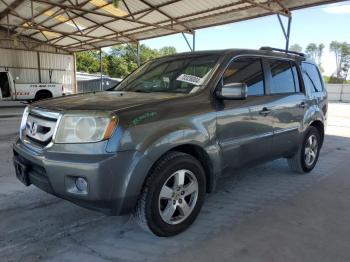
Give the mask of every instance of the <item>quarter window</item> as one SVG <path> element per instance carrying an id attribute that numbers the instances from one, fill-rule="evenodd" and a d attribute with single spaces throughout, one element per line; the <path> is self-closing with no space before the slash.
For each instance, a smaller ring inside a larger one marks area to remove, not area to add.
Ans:
<path id="1" fill-rule="evenodd" d="M 270 60 L 269 63 L 271 71 L 272 79 L 271 92 L 272 94 L 285 93 L 294 93 L 296 90 L 294 81 L 295 83 L 293 72 L 289 61 L 279 60 Z"/>
<path id="2" fill-rule="evenodd" d="M 297 69 L 296 65 L 293 62 L 292 64 L 292 70 L 294 79 L 295 89 L 296 92 L 300 92 L 301 90 L 300 86 L 300 82 Z"/>
<path id="3" fill-rule="evenodd" d="M 254 58 L 239 58 L 231 63 L 224 73 L 223 80 L 223 85 L 234 83 L 243 83 L 247 85 L 248 89 L 248 96 L 260 95 L 264 95 L 264 77 L 261 60 Z"/>
<path id="4" fill-rule="evenodd" d="M 303 62 L 305 63 L 302 63 L 303 72 L 303 76 L 306 87 L 314 93 L 317 92 L 322 92 L 323 90 L 323 86 L 321 78 L 318 70 L 316 66 L 312 64 Z"/>

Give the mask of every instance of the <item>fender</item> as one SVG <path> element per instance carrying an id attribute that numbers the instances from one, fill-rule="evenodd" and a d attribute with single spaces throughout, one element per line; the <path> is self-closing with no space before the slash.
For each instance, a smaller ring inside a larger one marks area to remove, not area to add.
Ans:
<path id="1" fill-rule="evenodd" d="M 319 121 L 323 123 L 325 123 L 325 116 L 322 111 L 318 106 L 314 105 L 311 105 L 307 110 L 304 115 L 301 132 L 305 132 L 306 129 L 315 121 Z"/>
<path id="2" fill-rule="evenodd" d="M 135 148 L 136 152 L 134 156 L 128 172 L 130 174 L 129 177 L 125 191 L 126 195 L 135 194 L 134 202 L 130 198 L 128 203 L 124 203 L 122 208 L 119 212 L 124 213 L 136 204 L 137 196 L 141 193 L 143 185 L 148 175 L 150 170 L 156 161 L 169 151 L 180 146 L 195 146 L 204 150 L 211 163 L 210 181 L 209 184 L 210 186 L 209 193 L 215 188 L 216 183 L 216 179 L 221 173 L 221 164 L 220 149 L 215 139 L 211 139 L 210 132 L 215 131 L 201 125 L 196 125 L 196 130 L 192 124 L 183 124 L 172 125 L 161 128 L 156 128 L 152 127 L 153 133 L 143 137 L 143 139 Z M 129 141 L 132 136 L 132 129 L 128 131 L 120 131 L 119 136 L 126 137 Z M 118 150 L 120 151 L 124 151 L 123 144 L 122 142 Z M 127 150 L 131 150 L 129 142 Z"/>

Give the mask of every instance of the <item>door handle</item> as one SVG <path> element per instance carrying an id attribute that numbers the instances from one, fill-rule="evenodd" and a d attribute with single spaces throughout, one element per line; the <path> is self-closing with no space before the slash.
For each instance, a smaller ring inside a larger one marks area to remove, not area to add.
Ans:
<path id="1" fill-rule="evenodd" d="M 272 112 L 270 111 L 272 110 L 270 110 L 266 107 L 264 107 L 260 112 L 259 110 L 259 114 L 262 115 L 266 116 L 267 115 Z"/>
<path id="2" fill-rule="evenodd" d="M 301 102 L 299 105 L 300 108 L 305 108 L 306 107 L 306 103 L 305 102 Z"/>

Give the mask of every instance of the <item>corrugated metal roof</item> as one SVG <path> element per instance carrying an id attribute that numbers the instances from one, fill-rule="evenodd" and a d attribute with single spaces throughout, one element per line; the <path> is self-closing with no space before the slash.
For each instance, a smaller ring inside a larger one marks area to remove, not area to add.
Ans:
<path id="1" fill-rule="evenodd" d="M 182 32 L 192 33 L 196 29 L 228 23 L 235 22 L 278 13 L 289 16 L 291 10 L 312 6 L 331 3 L 341 1 L 335 0 L 198 0 L 120 0 L 117 8 L 111 4 L 112 0 L 16 0 L 0 0 L 0 26 L 7 30 L 10 38 L 21 35 L 42 43 L 70 52 L 99 48 L 120 43 L 130 42 Z M 35 44 L 28 49 L 35 49 Z"/>

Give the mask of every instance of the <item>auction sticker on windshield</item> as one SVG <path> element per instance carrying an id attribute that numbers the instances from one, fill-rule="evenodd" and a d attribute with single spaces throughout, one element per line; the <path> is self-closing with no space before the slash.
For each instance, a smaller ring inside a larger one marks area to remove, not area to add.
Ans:
<path id="1" fill-rule="evenodd" d="M 202 80 L 202 78 L 196 76 L 185 74 L 181 74 L 176 80 L 189 83 L 194 85 L 198 85 L 201 84 Z"/>

